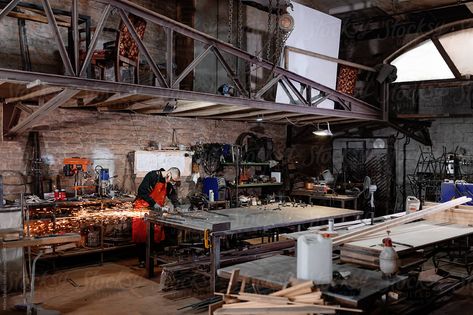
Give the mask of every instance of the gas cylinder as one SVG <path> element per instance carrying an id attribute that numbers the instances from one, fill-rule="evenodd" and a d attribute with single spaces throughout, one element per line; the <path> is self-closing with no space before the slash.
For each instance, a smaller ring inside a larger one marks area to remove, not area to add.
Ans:
<path id="1" fill-rule="evenodd" d="M 383 243 L 384 247 L 379 256 L 379 261 L 380 269 L 384 276 L 389 277 L 393 276 L 398 270 L 398 256 L 392 245 L 392 240 L 388 237 L 383 239 Z"/>

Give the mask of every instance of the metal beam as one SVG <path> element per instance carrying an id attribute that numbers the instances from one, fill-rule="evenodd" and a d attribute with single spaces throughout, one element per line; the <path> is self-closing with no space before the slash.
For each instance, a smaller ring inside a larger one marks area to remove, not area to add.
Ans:
<path id="1" fill-rule="evenodd" d="M 247 109 L 246 107 L 238 106 L 239 105 L 231 106 L 228 105 L 218 106 L 212 106 L 212 108 L 206 108 L 202 110 L 191 111 L 179 114 L 177 115 L 182 116 L 192 117 L 211 116 L 218 115 L 227 113 L 231 112 L 240 111 Z"/>
<path id="2" fill-rule="evenodd" d="M 135 28 L 130 20 L 123 10 L 118 10 L 122 20 L 126 26 L 137 45 L 140 51 L 144 56 L 151 69 L 158 80 L 160 85 L 164 87 L 169 87 L 169 86 L 161 72 L 156 64 L 152 58 L 149 52 L 143 42 L 140 38 Z"/>
<path id="3" fill-rule="evenodd" d="M 320 59 L 333 62 L 339 64 L 354 68 L 371 72 L 378 72 L 375 68 L 371 67 L 340 59 L 321 54 L 311 51 L 298 48 L 290 46 L 285 46 L 285 54 L 287 54 L 287 52 L 293 52 Z"/>
<path id="4" fill-rule="evenodd" d="M 455 64 L 452 60 L 450 56 L 447 52 L 442 44 L 439 40 L 437 36 L 432 36 L 431 39 L 435 46 L 446 63 L 452 72 L 456 79 L 461 79 L 461 74 Z"/>
<path id="5" fill-rule="evenodd" d="M 212 50 L 212 46 L 209 46 L 208 48 L 197 57 L 185 68 L 172 85 L 172 88 L 177 88 L 182 80 L 200 64 L 200 63 Z"/>
<path id="6" fill-rule="evenodd" d="M 281 74 L 286 76 L 290 79 L 309 86 L 314 89 L 324 92 L 329 95 L 329 99 L 336 101 L 335 96 L 338 96 L 351 102 L 354 111 L 361 112 L 377 113 L 381 117 L 381 109 L 348 95 L 346 95 L 302 76 L 291 72 L 280 67 L 276 67 L 271 63 L 265 60 L 261 60 L 256 56 L 244 51 L 204 33 L 152 11 L 144 8 L 132 2 L 124 0 L 106 0 L 111 4 L 128 12 L 141 17 L 151 22 L 161 26 L 171 28 L 176 32 L 208 45 L 212 45 L 216 48 L 223 52 L 228 53 L 247 62 L 268 70 L 273 71 L 276 75 Z"/>
<path id="7" fill-rule="evenodd" d="M 71 20 L 72 28 L 73 48 L 74 66 L 75 74 L 78 75 L 80 66 L 79 63 L 79 44 L 80 38 L 78 26 L 78 1 L 80 0 L 73 0 L 72 3 Z"/>
<path id="8" fill-rule="evenodd" d="M 37 120 L 43 117 L 66 102 L 80 92 L 79 90 L 66 89 L 47 102 L 22 121 L 7 132 L 6 136 L 11 137 L 21 133 L 25 131 L 31 127 Z"/>
<path id="9" fill-rule="evenodd" d="M 332 109 L 316 108 L 303 105 L 293 105 L 280 103 L 276 103 L 262 100 L 255 100 L 204 93 L 181 90 L 175 90 L 159 87 L 137 85 L 133 84 L 94 80 L 75 77 L 67 77 L 58 75 L 29 72 L 0 68 L 0 80 L 16 81 L 24 83 L 30 82 L 31 77 L 35 77 L 45 84 L 56 85 L 68 88 L 106 93 L 127 93 L 132 92 L 153 97 L 159 97 L 201 102 L 208 102 L 225 105 L 237 105 L 246 106 L 252 108 L 317 115 L 328 116 L 335 116 L 353 118 L 364 120 L 381 120 L 382 118 L 379 111 L 365 112 L 361 112 L 355 109 L 348 111 Z"/>
<path id="10" fill-rule="evenodd" d="M 98 41 L 99 36 L 103 30 L 103 28 L 108 17 L 110 13 L 111 7 L 109 3 L 105 8 L 105 9 L 102 15 L 96 28 L 92 39 L 90 44 L 88 48 L 87 54 L 79 74 L 80 77 L 84 76 L 92 58 L 95 49 Z"/>
<path id="11" fill-rule="evenodd" d="M 50 26 L 56 41 L 58 48 L 65 70 L 66 75 L 71 75 L 71 77 L 75 73 L 63 41 L 52 9 L 48 0 L 42 0 L 43 4 L 46 15 Z"/>
<path id="12" fill-rule="evenodd" d="M 174 40 L 173 42 L 174 37 L 173 35 L 174 33 L 172 29 L 168 28 L 167 30 L 166 28 L 166 42 L 167 46 L 166 53 L 166 68 L 168 81 L 168 85 L 169 87 L 173 86 L 173 64 Z"/>
<path id="13" fill-rule="evenodd" d="M 232 80 L 239 92 L 241 96 L 249 97 L 248 93 L 243 86 L 240 81 L 238 77 L 225 60 L 223 56 L 220 51 L 216 47 L 212 47 L 212 50 L 215 55 L 224 68 L 228 76 Z"/>
<path id="14" fill-rule="evenodd" d="M 20 1 L 21 0 L 12 0 L 7 6 L 6 5 L 2 11 L 0 11 L 0 20 L 5 16 L 11 12 L 17 5 Z"/>
<path id="15" fill-rule="evenodd" d="M 304 97 L 297 89 L 291 81 L 285 76 L 283 76 L 282 79 L 289 87 L 291 91 L 295 94 L 299 101 L 303 104 L 308 104 Z"/>
<path id="16" fill-rule="evenodd" d="M 254 97 L 255 99 L 259 99 L 272 87 L 279 82 L 279 80 L 284 76 L 280 75 L 277 75 L 268 82 L 256 93 Z"/>

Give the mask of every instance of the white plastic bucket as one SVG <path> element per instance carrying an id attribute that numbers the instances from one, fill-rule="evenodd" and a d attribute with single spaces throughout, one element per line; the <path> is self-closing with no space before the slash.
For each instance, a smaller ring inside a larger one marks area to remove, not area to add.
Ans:
<path id="1" fill-rule="evenodd" d="M 298 238 L 297 245 L 297 279 L 312 280 L 317 284 L 329 284 L 332 280 L 332 241 L 330 238 L 326 238 L 320 234 L 314 235 L 303 235 Z"/>

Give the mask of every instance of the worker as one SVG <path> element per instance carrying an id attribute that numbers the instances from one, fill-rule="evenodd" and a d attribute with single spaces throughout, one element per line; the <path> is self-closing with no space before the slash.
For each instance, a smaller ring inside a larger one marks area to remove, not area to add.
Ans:
<path id="1" fill-rule="evenodd" d="M 172 167 L 166 171 L 164 169 L 154 170 L 146 174 L 141 183 L 138 189 L 137 197 L 133 203 L 134 209 L 142 209 L 147 208 L 153 211 L 158 211 L 162 212 L 171 211 L 178 206 L 177 190 L 175 185 L 180 179 L 180 170 L 176 167 Z M 137 244 L 139 265 L 142 269 L 145 265 L 146 247 L 146 225 L 143 218 L 133 218 L 132 233 L 133 242 Z M 159 243 L 165 239 L 164 229 L 160 225 L 155 225 L 154 242 Z"/>

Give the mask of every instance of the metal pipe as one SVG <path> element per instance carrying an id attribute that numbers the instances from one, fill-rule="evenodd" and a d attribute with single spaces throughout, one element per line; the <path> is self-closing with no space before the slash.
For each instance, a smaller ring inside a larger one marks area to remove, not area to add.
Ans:
<path id="1" fill-rule="evenodd" d="M 308 56 L 324 60 L 333 62 L 362 70 L 373 72 L 378 72 L 375 68 L 348 61 L 336 58 L 321 54 L 311 51 L 294 47 L 290 46 L 286 46 L 284 51 L 290 52 L 294 52 Z M 285 56 L 289 56 L 286 54 L 285 52 Z"/>

